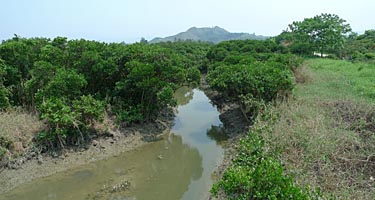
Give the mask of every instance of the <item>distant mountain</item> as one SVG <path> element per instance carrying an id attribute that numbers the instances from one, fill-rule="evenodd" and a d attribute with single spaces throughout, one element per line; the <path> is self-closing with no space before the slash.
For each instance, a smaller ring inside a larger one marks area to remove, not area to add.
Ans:
<path id="1" fill-rule="evenodd" d="M 233 40 L 243 40 L 247 39 L 262 40 L 266 39 L 268 37 L 264 36 L 246 33 L 231 33 L 224 29 L 217 26 L 216 26 L 212 28 L 207 27 L 201 28 L 199 28 L 193 27 L 184 32 L 179 33 L 176 35 L 171 36 L 163 38 L 158 37 L 151 40 L 150 43 L 154 43 L 171 41 L 186 40 L 203 41 L 207 42 L 218 43 L 222 41 Z"/>

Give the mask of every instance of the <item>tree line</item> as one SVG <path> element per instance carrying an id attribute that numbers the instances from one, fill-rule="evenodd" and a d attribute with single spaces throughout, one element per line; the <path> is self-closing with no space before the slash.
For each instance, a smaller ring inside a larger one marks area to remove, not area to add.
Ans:
<path id="1" fill-rule="evenodd" d="M 206 44 L 180 44 L 187 52 L 180 51 L 170 44 L 150 45 L 140 43 L 125 45 L 113 43 L 109 44 L 100 42 L 84 40 L 68 40 L 62 36 L 53 39 L 43 38 L 33 38 L 27 39 L 16 36 L 13 38 L 2 42 L 0 46 L 0 109 L 4 110 L 10 107 L 21 107 L 29 111 L 38 113 L 40 119 L 45 121 L 48 128 L 36 136 L 40 140 L 50 142 L 59 146 L 85 140 L 89 137 L 94 122 L 103 120 L 104 111 L 115 117 L 117 123 L 123 126 L 155 119 L 160 111 L 169 106 L 175 105 L 173 94 L 174 90 L 184 84 L 200 84 L 199 59 L 191 60 L 196 57 L 204 57 L 205 51 L 210 47 Z"/>

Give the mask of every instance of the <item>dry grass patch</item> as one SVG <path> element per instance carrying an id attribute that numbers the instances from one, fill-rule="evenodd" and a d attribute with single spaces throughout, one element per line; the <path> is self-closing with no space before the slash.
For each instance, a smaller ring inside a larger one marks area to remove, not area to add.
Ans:
<path id="1" fill-rule="evenodd" d="M 32 138 L 33 140 L 35 134 L 43 128 L 43 124 L 36 116 L 19 111 L 10 111 L 6 112 L 0 112 L 0 139 L 2 142 L 0 143 L 3 153 L 3 155 L 7 154 L 10 156 L 15 156 L 22 155 L 24 151 L 28 149 L 32 143 Z"/>
<path id="2" fill-rule="evenodd" d="M 327 104 L 327 106 L 330 110 L 332 115 L 339 121 L 342 122 L 346 129 L 355 131 L 364 137 L 372 137 L 375 132 L 375 107 L 364 103 L 358 103 L 350 101 L 338 101 Z"/>
<path id="3" fill-rule="evenodd" d="M 355 131 L 346 129 L 346 127 L 339 124 L 346 124 L 330 114 L 329 110 L 324 107 L 321 102 L 314 102 L 295 99 L 278 104 L 271 112 L 275 112 L 279 114 L 280 118 L 266 137 L 267 143 L 271 152 L 281 152 L 280 159 L 289 174 L 293 175 L 298 183 L 304 185 L 309 185 L 315 188 L 320 188 L 327 197 L 333 197 L 347 199 L 375 199 L 375 183 L 373 179 L 375 174 L 375 142 L 374 137 L 365 139 Z"/>

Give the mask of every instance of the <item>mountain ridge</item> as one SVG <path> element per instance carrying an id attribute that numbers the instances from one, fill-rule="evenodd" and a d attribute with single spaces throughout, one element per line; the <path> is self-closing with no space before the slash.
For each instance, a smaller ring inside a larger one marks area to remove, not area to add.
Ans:
<path id="1" fill-rule="evenodd" d="M 171 42 L 176 41 L 180 41 L 180 40 L 184 41 L 188 40 L 208 42 L 217 43 L 224 41 L 233 40 L 244 40 L 248 39 L 261 40 L 267 39 L 268 37 L 260 35 L 255 35 L 255 33 L 252 34 L 248 33 L 232 33 L 218 26 L 214 26 L 216 27 L 203 27 L 199 28 L 197 27 L 192 27 L 187 30 L 188 31 L 178 33 L 178 34 L 161 38 L 163 37 L 157 37 L 151 40 L 150 43 L 166 42 L 171 41 Z"/>

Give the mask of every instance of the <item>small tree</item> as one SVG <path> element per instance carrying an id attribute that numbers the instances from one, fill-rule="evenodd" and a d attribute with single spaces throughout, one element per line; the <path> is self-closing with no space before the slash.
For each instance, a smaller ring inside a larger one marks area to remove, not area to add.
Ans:
<path id="1" fill-rule="evenodd" d="M 320 51 L 321 55 L 328 50 L 338 50 L 342 49 L 345 41 L 345 35 L 351 31 L 350 25 L 346 23 L 345 19 L 341 19 L 338 15 L 332 14 L 322 14 L 316 16 L 312 18 L 305 18 L 302 22 L 296 21 L 289 25 L 290 32 L 292 33 L 292 43 L 300 44 L 302 43 L 309 44 L 309 48 L 315 51 Z"/>

